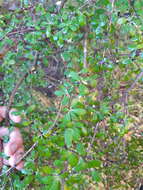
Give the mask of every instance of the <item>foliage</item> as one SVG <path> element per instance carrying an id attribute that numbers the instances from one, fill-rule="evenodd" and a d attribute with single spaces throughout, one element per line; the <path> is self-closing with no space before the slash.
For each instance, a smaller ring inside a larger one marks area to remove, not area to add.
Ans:
<path id="1" fill-rule="evenodd" d="M 28 73 L 28 75 L 18 89 L 14 98 L 13 106 L 19 110 L 23 117 L 23 123 L 17 125 L 22 132 L 25 143 L 25 149 L 27 150 L 37 141 L 37 145 L 25 159 L 25 167 L 23 171 L 19 172 L 12 172 L 7 179 L 5 175 L 1 177 L 1 184 L 9 189 L 13 184 L 14 189 L 42 189 L 57 190 L 62 189 L 66 190 L 93 189 L 133 189 L 137 188 L 143 176 L 142 167 L 142 129 L 142 83 L 143 39 L 142 35 L 143 25 L 142 21 L 143 15 L 141 9 L 143 1 L 136 0 L 134 5 L 122 0 L 115 1 L 103 0 L 92 1 L 76 0 L 66 1 L 61 5 L 43 1 L 31 4 L 26 1 L 22 1 L 21 6 L 12 11 L 7 11 L 0 14 L 0 59 L 1 64 L 0 71 L 4 77 L 0 82 L 3 92 L 3 98 L 1 95 L 1 104 L 8 104 L 10 95 L 23 74 Z M 39 90 L 39 88 L 48 89 L 51 84 L 54 86 L 55 94 L 50 97 Z M 56 60 L 56 67 L 52 65 L 49 56 Z M 46 73 L 46 68 L 50 69 L 53 68 L 50 72 Z M 2 173 L 6 171 L 8 167 L 4 167 Z M 59 71 L 55 74 L 51 75 L 57 69 Z"/>

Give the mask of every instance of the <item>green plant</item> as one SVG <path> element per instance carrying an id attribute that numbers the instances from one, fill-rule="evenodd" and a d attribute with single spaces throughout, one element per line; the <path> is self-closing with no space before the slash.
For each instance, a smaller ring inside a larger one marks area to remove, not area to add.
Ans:
<path id="1" fill-rule="evenodd" d="M 127 1 L 119 0 L 118 1 L 100 0 L 94 1 L 74 0 L 72 1 L 62 1 L 62 5 L 52 4 L 46 2 L 36 3 L 30 6 L 24 1 L 23 9 L 18 7 L 13 12 L 9 11 L 0 15 L 0 45 L 1 49 L 0 56 L 2 64 L 1 63 L 0 72 L 5 76 L 0 82 L 4 95 L 1 99 L 2 104 L 9 103 L 9 98 L 16 84 L 20 83 L 13 97 L 13 105 L 20 111 L 23 116 L 23 122 L 18 126 L 23 133 L 26 150 L 32 148 L 29 155 L 25 157 L 25 169 L 21 172 L 11 172 L 9 179 L 4 175 L 8 168 L 4 167 L 1 179 L 2 183 L 2 187 L 9 188 L 13 185 L 15 189 L 43 189 L 56 190 L 60 189 L 71 190 L 80 190 L 91 188 L 98 189 L 101 185 L 103 189 L 129 189 L 136 188 L 142 177 L 142 171 L 141 167 L 142 163 L 142 125 L 142 103 L 141 98 L 142 92 L 140 88 L 142 84 L 142 63 L 143 59 L 142 52 L 142 13 L 141 9 L 143 2 L 136 0 L 134 6 L 138 16 Z M 52 97 L 48 97 L 48 91 L 46 95 L 38 89 L 47 89 L 50 85 L 54 85 L 54 95 L 52 91 Z"/>

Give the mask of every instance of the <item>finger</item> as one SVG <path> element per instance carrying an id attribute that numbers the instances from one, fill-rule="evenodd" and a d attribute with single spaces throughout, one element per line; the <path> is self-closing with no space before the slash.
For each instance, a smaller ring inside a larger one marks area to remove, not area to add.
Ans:
<path id="1" fill-rule="evenodd" d="M 19 170 L 20 170 L 24 168 L 24 161 L 21 161 L 17 164 L 16 169 Z M 10 166 L 9 161 L 10 160 L 3 159 L 3 164 L 9 166 Z"/>
<path id="2" fill-rule="evenodd" d="M 13 167 L 16 165 L 16 167 L 20 168 L 21 166 L 22 168 L 22 163 L 20 162 L 23 162 L 19 160 L 22 158 L 22 157 L 24 153 L 24 147 L 23 146 L 17 150 L 10 158 L 9 161 L 9 165 Z"/>
<path id="3" fill-rule="evenodd" d="M 24 161 L 21 161 L 16 167 L 17 170 L 22 170 L 24 167 Z"/>
<path id="4" fill-rule="evenodd" d="M 9 112 L 9 116 L 12 121 L 16 123 L 20 123 L 21 121 L 21 117 L 18 115 L 14 115 L 13 111 L 14 112 L 18 111 L 14 108 L 12 108 Z M 6 111 L 7 107 L 5 106 L 0 106 L 0 121 L 4 120 L 2 119 L 6 117 Z"/>
<path id="5" fill-rule="evenodd" d="M 22 135 L 21 134 L 19 129 L 18 128 L 14 128 L 14 129 L 10 134 L 10 141 L 17 142 L 19 142 L 23 143 Z M 17 140 L 18 141 L 16 141 L 16 140 Z"/>
<path id="6" fill-rule="evenodd" d="M 8 128 L 2 127 L 0 127 L 0 138 L 2 138 L 7 135 L 9 135 L 9 131 Z"/>
<path id="7" fill-rule="evenodd" d="M 10 137 L 8 138 L 10 138 L 8 143 L 4 143 L 4 153 L 11 158 L 8 159 L 10 160 L 4 160 L 4 163 L 13 167 L 16 165 L 16 169 L 19 170 L 21 170 L 24 166 L 24 162 L 22 161 L 21 160 L 18 164 L 18 162 L 21 158 L 24 153 L 24 151 L 23 140 L 19 129 L 18 128 L 14 128 L 14 130 L 10 133 Z M 3 128 L 3 134 L 5 133 L 5 135 L 7 131 L 4 131 L 4 130 L 8 128 Z"/>
<path id="8" fill-rule="evenodd" d="M 16 139 L 23 142 L 21 134 L 19 129 L 18 128 L 14 128 L 14 129 L 10 134 L 10 140 L 15 142 L 15 138 Z M 5 127 L 0 127 L 0 138 L 2 138 L 7 135 L 9 135 L 9 129 Z"/>
<path id="9" fill-rule="evenodd" d="M 10 156 L 14 154 L 19 147 L 20 146 L 15 143 L 13 143 L 9 142 L 9 143 L 4 144 L 4 151 L 5 155 Z"/>
<path id="10" fill-rule="evenodd" d="M 17 110 L 13 108 L 12 108 L 9 113 L 9 116 L 12 121 L 16 123 L 20 123 L 21 121 L 21 117 L 18 115 L 14 115 L 14 112 L 18 111 Z"/>
<path id="11" fill-rule="evenodd" d="M 19 148 L 22 146 L 23 146 L 23 140 L 20 132 L 19 129 L 15 128 L 14 129 L 11 133 L 9 138 L 9 142 L 8 143 L 4 143 L 4 153 L 8 156 L 10 156 L 14 154 L 17 150 Z"/>

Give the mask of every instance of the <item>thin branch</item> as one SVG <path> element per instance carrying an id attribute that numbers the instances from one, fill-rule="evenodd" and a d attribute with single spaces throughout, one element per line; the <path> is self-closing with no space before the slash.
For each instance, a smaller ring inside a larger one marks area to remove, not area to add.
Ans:
<path id="1" fill-rule="evenodd" d="M 26 28 L 18 30 L 15 31 L 7 32 L 4 36 L 0 38 L 0 42 L 1 41 L 6 37 L 9 37 L 13 35 L 26 33 L 29 32 L 33 32 L 38 31 L 34 28 Z M 41 30 L 45 30 L 45 28 L 41 28 Z"/>
<path id="2" fill-rule="evenodd" d="M 141 71 L 136 77 L 135 81 L 134 81 L 128 89 L 124 91 L 124 97 L 122 97 L 116 100 L 111 102 L 110 105 L 110 106 L 114 106 L 117 102 L 123 102 L 123 98 L 127 100 L 128 95 L 130 91 L 134 88 L 136 84 L 140 79 L 143 75 L 143 71 Z"/>
<path id="3" fill-rule="evenodd" d="M 129 93 L 135 86 L 140 79 L 143 75 L 143 71 L 141 71 L 137 76 L 135 80 L 128 89 L 123 92 L 122 101 L 124 108 L 123 112 L 127 115 L 128 113 L 127 104 L 128 106 L 128 97 Z"/>
<path id="4" fill-rule="evenodd" d="M 59 108 L 59 110 L 53 124 L 48 130 L 47 134 L 49 134 L 49 132 L 53 130 L 58 120 L 58 119 L 60 116 L 62 108 L 62 100 Z"/>
<path id="5" fill-rule="evenodd" d="M 87 149 L 88 154 L 89 153 L 95 140 L 95 138 L 99 124 L 99 122 L 98 122 L 95 127 L 94 130 L 94 134 L 89 145 Z"/>
<path id="6" fill-rule="evenodd" d="M 137 76 L 135 80 L 132 84 L 126 91 L 125 93 L 127 94 L 134 88 L 136 84 L 140 79 L 143 75 L 143 71 L 141 71 Z"/>
<path id="7" fill-rule="evenodd" d="M 79 10 L 80 10 L 90 4 L 88 3 L 91 1 L 87 0 L 80 8 L 79 6 Z"/>

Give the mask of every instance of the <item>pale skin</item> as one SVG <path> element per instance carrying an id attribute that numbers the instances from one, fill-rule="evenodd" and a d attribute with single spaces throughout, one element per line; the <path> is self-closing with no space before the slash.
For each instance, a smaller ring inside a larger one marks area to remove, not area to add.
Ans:
<path id="1" fill-rule="evenodd" d="M 14 128 L 12 132 L 9 132 L 8 128 L 4 127 L 0 127 L 0 139 L 2 139 L 3 141 L 4 136 L 9 136 L 9 141 L 7 143 L 3 143 L 3 151 L 5 154 L 5 155 L 9 157 L 8 160 L 3 159 L 3 160 L 3 164 L 8 165 L 12 167 L 14 167 L 14 165 L 16 169 L 19 170 L 23 169 L 24 163 L 25 162 L 21 161 L 17 164 L 17 163 L 24 153 L 24 151 L 23 140 L 20 132 L 18 128 Z M 22 117 L 14 115 L 14 112 L 12 115 L 12 112 L 16 111 L 15 109 L 11 109 L 9 113 L 9 117 L 12 121 L 16 123 L 20 123 Z M 6 116 L 6 107 L 4 106 L 0 106 L 0 123 Z M 0 160 L 1 163 L 2 161 L 2 160 Z"/>

